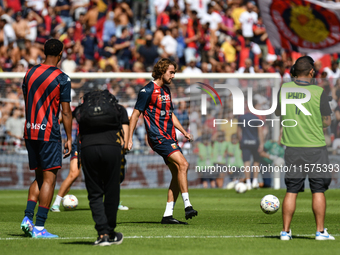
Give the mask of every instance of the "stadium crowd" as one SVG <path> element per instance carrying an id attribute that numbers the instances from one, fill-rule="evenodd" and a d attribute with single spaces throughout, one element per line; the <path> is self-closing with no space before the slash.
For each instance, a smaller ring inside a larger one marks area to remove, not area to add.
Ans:
<path id="1" fill-rule="evenodd" d="M 73 0 L 0 0 L 0 72 L 25 72 L 31 67 L 42 62 L 44 56 L 42 48 L 48 38 L 56 38 L 62 41 L 65 46 L 60 68 L 67 74 L 75 72 L 149 72 L 158 59 L 165 57 L 174 60 L 178 63 L 178 71 L 189 74 L 214 72 L 219 73 L 279 73 L 283 80 L 290 78 L 289 69 L 301 53 L 272 47 L 256 1 L 240 0 Z M 331 127 L 325 131 L 329 146 L 335 154 L 340 146 L 340 80 L 339 57 L 337 53 L 324 55 L 315 61 L 317 83 L 332 97 L 332 109 L 335 113 Z M 1 144 L 14 143 L 18 145 L 22 130 L 11 128 L 23 120 L 23 105 L 17 102 L 22 99 L 21 79 L 0 79 L 0 130 Z M 107 88 L 127 106 L 131 106 L 136 100 L 139 89 L 147 83 L 146 79 L 72 79 L 73 98 L 76 102 L 83 93 L 95 87 Z M 191 109 L 186 101 L 179 100 L 176 107 L 176 115 L 184 126 L 188 127 L 189 116 L 196 120 L 197 113 L 195 108 Z M 176 86 L 171 85 L 172 98 L 182 99 L 188 96 L 186 89 L 191 80 L 175 80 Z M 136 131 L 136 137 L 142 146 L 146 144 L 142 120 Z M 270 95 L 264 93 L 259 97 L 266 98 L 269 102 Z M 208 117 L 202 121 L 209 126 L 211 122 Z M 223 110 L 220 114 L 229 114 L 228 108 Z M 232 134 L 228 134 L 230 142 Z M 216 136 L 215 132 L 208 135 Z M 203 135 L 198 132 L 197 137 Z"/>

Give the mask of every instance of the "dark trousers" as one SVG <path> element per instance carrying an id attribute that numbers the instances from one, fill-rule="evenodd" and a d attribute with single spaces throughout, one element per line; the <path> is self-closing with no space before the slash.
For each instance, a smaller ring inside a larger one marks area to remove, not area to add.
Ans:
<path id="1" fill-rule="evenodd" d="M 95 223 L 95 228 L 99 235 L 108 234 L 112 234 L 116 226 L 117 213 L 120 197 L 120 175 L 121 153 L 121 149 L 119 146 L 107 145 L 96 145 L 94 146 L 89 146 L 81 149 L 81 161 L 85 178 L 85 182 L 88 193 L 89 204 L 92 212 L 92 216 Z"/>

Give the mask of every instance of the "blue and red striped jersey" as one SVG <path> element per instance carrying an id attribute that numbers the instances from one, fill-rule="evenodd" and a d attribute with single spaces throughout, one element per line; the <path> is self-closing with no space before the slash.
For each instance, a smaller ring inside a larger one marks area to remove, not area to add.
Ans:
<path id="1" fill-rule="evenodd" d="M 150 141 L 154 144 L 161 143 L 162 139 L 172 140 L 177 141 L 176 136 L 175 128 L 172 119 L 173 105 L 172 103 L 170 89 L 164 85 L 161 87 L 152 81 L 144 87 L 139 91 L 138 98 L 136 103 L 135 108 L 143 113 L 146 128 L 148 137 Z"/>
<path id="2" fill-rule="evenodd" d="M 59 117 L 60 106 L 61 102 L 71 102 L 71 81 L 69 77 L 58 68 L 54 66 L 39 64 L 28 70 L 23 81 L 22 90 L 23 88 L 23 94 L 26 95 L 25 108 L 26 121 L 25 125 L 24 134 L 25 139 L 49 141 L 61 141 Z"/>

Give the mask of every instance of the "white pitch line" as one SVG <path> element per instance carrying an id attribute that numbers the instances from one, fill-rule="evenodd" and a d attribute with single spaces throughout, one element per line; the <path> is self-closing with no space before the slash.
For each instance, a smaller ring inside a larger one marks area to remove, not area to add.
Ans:
<path id="1" fill-rule="evenodd" d="M 248 235 L 228 236 L 174 236 L 169 235 L 165 236 L 124 236 L 124 239 L 162 239 L 171 238 L 180 239 L 201 238 L 211 238 L 215 239 L 222 238 L 220 239 L 235 238 L 265 238 L 272 237 L 270 238 L 280 237 L 277 235 Z M 52 238 L 49 240 L 80 240 L 91 239 L 95 239 L 95 237 L 61 237 L 59 238 Z M 34 238 L 27 238 L 23 237 L 21 238 L 0 238 L 0 241 L 19 240 L 38 240 Z M 308 234 L 304 235 L 293 235 L 294 238 L 294 236 L 301 237 L 307 237 L 316 236 L 313 234 Z M 340 236 L 340 234 L 333 234 L 333 236 Z"/>

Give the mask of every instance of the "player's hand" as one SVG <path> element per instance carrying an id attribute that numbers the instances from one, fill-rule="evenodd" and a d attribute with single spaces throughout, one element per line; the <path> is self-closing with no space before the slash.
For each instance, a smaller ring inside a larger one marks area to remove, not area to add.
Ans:
<path id="1" fill-rule="evenodd" d="M 184 135 L 189 141 L 190 142 L 194 141 L 193 140 L 193 136 L 191 134 L 187 133 L 184 134 Z"/>
<path id="2" fill-rule="evenodd" d="M 128 145 L 127 150 L 130 151 L 132 149 L 133 143 L 131 139 L 128 143 Z"/>
<path id="3" fill-rule="evenodd" d="M 64 146 L 64 152 L 63 150 L 64 155 L 63 158 L 68 158 L 66 157 L 70 156 L 72 148 L 72 142 L 71 140 L 67 140 L 67 141 Z"/>

